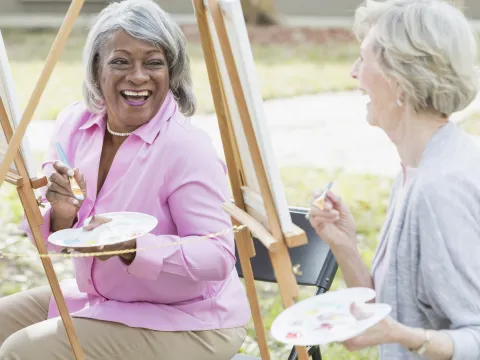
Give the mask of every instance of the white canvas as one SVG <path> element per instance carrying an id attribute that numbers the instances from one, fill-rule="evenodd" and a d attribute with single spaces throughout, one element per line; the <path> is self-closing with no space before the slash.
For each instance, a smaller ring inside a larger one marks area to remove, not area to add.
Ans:
<path id="1" fill-rule="evenodd" d="M 0 98 L 4 105 L 11 125 L 14 131 L 18 124 L 19 124 L 21 115 L 15 87 L 7 54 L 1 31 L 0 32 Z M 32 178 L 36 176 L 36 172 L 28 141 L 26 134 L 21 141 L 21 152 L 29 177 Z M 0 125 L 0 163 L 2 162 L 8 147 L 5 135 Z M 15 170 L 14 164 L 12 164 L 10 169 Z"/>
<path id="2" fill-rule="evenodd" d="M 249 113 L 251 118 L 263 161 L 283 232 L 288 233 L 294 230 L 282 180 L 275 159 L 267 125 L 263 105 L 263 100 L 256 74 L 256 70 L 241 6 L 240 0 L 219 0 L 228 36 L 246 100 Z M 226 66 L 222 53 L 220 43 L 216 32 L 212 30 L 212 38 L 222 79 L 225 86 L 225 93 L 229 107 L 235 134 L 239 149 L 247 185 L 253 192 L 244 191 L 244 199 L 247 205 L 263 216 L 267 215 L 260 195 L 260 188 L 256 178 L 255 171 L 248 147 L 241 120 Z M 204 0 L 207 10 L 207 16 L 210 29 L 215 29 L 214 23 L 208 8 L 208 0 Z"/>

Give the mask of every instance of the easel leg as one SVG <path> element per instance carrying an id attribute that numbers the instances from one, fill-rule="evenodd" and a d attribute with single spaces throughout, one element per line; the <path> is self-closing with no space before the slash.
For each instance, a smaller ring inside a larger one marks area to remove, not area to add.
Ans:
<path id="1" fill-rule="evenodd" d="M 236 234 L 236 242 L 243 274 L 243 276 L 252 314 L 253 321 L 262 360 L 270 360 L 270 356 L 265 329 L 262 317 L 254 280 L 253 272 L 250 260 L 252 255 L 248 250 L 248 243 L 252 242 L 251 236 L 247 231 L 242 231 Z M 234 225 L 240 225 L 238 222 L 234 221 Z"/>
<path id="2" fill-rule="evenodd" d="M 298 297 L 298 286 L 292 270 L 291 260 L 286 246 L 282 242 L 282 245 L 278 251 L 270 252 L 270 257 L 272 262 L 272 266 L 274 270 L 283 304 L 286 309 L 295 304 L 295 298 Z M 307 348 L 299 345 L 295 347 L 299 360 L 308 360 L 309 358 Z"/>
<path id="3" fill-rule="evenodd" d="M 43 266 L 63 323 L 76 360 L 85 360 L 85 357 L 81 347 L 68 309 L 50 258 L 48 257 L 42 257 L 41 260 Z M 35 219 L 35 211 L 38 211 L 37 205 L 33 195 L 33 190 L 27 185 L 25 185 L 17 188 L 19 196 L 25 210 L 25 215 L 28 220 L 30 228 L 38 250 L 39 254 L 47 254 L 46 246 L 38 223 L 32 220 Z"/>

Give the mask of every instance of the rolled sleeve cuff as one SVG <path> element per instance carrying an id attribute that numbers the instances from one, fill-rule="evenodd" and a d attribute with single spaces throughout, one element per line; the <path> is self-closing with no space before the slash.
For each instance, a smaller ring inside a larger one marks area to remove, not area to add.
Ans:
<path id="1" fill-rule="evenodd" d="M 452 360 L 477 360 L 480 353 L 480 333 L 478 333 L 474 330 L 470 329 L 460 329 L 456 330 L 444 330 L 445 333 L 451 337 L 454 347 Z"/>
<path id="2" fill-rule="evenodd" d="M 163 267 L 163 263 L 164 249 L 160 247 L 162 241 L 162 237 L 151 234 L 145 234 L 136 239 L 137 250 L 136 255 L 132 263 L 127 268 L 127 272 L 132 275 L 150 280 L 156 280 L 159 276 Z"/>

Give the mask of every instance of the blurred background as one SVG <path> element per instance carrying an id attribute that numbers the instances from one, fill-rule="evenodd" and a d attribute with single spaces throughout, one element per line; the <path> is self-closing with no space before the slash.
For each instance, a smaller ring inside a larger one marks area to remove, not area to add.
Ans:
<path id="1" fill-rule="evenodd" d="M 365 262 L 370 265 L 384 218 L 392 180 L 399 168 L 399 162 L 395 150 L 383 133 L 366 125 L 365 98 L 356 89 L 356 83 L 349 75 L 350 67 L 358 55 L 358 44 L 350 32 L 355 8 L 360 4 L 361 0 L 241 0 L 265 105 L 265 110 L 271 139 L 290 206 L 307 206 L 312 189 L 324 187 L 330 179 L 335 182 L 334 190 L 348 202 L 357 221 L 359 246 Z M 70 1 L 66 0 L 1 0 L 0 5 L 0 24 L 22 110 L 27 102 Z M 56 117 L 61 109 L 75 101 L 81 100 L 82 68 L 82 50 L 92 16 L 103 8 L 109 1 L 99 0 L 86 0 L 80 17 L 47 86 L 27 133 L 38 167 L 44 158 Z M 12 186 L 6 184 L 0 190 L 0 249 L 27 255 L 19 259 L 0 259 L 0 297 L 47 283 L 45 275 L 30 243 L 18 229 L 22 216 L 22 209 Z M 188 38 L 194 85 L 199 105 L 193 123 L 209 132 L 221 156 L 223 151 L 191 0 L 157 0 L 159 4 L 179 23 Z M 259 283 L 257 287 L 261 300 L 265 323 L 268 328 L 282 309 L 276 285 Z M 480 97 L 466 109 L 452 118 L 476 139 L 480 134 Z M 350 354 L 339 345 L 323 346 L 324 359 L 377 359 L 377 350 L 373 348 Z M 466 13 L 475 29 L 480 31 L 480 1 L 465 0 L 455 2 Z M 252 324 L 242 351 L 254 355 L 259 355 Z M 53 260 L 60 279 L 73 275 L 70 261 Z M 285 359 L 289 348 L 270 339 L 272 359 Z M 334 281 L 333 290 L 344 287 L 340 271 Z M 302 288 L 302 298 L 314 294 L 314 289 Z"/>

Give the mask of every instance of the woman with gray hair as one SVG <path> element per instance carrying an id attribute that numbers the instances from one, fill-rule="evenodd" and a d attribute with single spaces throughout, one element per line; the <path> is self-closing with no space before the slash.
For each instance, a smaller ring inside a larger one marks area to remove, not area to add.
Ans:
<path id="1" fill-rule="evenodd" d="M 345 346 L 352 351 L 380 344 L 380 359 L 450 359 L 459 360 L 480 359 L 480 148 L 450 120 L 451 114 L 465 108 L 477 95 L 476 38 L 462 12 L 446 2 L 435 0 L 390 0 L 379 2 L 368 0 L 356 10 L 355 31 L 361 43 L 360 57 L 353 66 L 352 76 L 358 80 L 360 89 L 370 97 L 367 119 L 370 125 L 381 128 L 396 146 L 400 157 L 402 170 L 394 182 L 386 219 L 372 266 L 372 276 L 361 258 L 356 243 L 356 226 L 348 206 L 330 190 L 322 208 L 312 205 L 309 217 L 318 234 L 331 246 L 348 287 L 366 287 L 376 289 L 377 301 L 392 305 L 392 315 L 358 336 L 345 342 Z M 360 305 L 352 304 L 352 312 L 359 317 L 365 316 Z"/>
<path id="2" fill-rule="evenodd" d="M 229 198 L 225 165 L 218 157 L 207 135 L 193 126 L 188 117 L 196 111 L 185 40 L 180 28 L 151 0 L 127 0 L 109 5 L 101 12 L 89 33 L 84 52 L 85 71 L 84 101 L 70 105 L 59 114 L 47 161 L 42 168 L 50 180 L 45 196 L 48 202 L 43 212 L 44 225 L 40 228 L 45 238 L 59 230 L 82 227 L 85 220 L 93 215 L 122 211 L 147 213 L 155 217 L 159 223 L 152 232 L 119 245 L 73 250 L 100 252 L 99 257 L 74 258 L 76 278 L 62 282 L 61 286 L 81 344 L 87 359 L 169 359 L 230 360 L 240 348 L 246 336 L 246 326 L 250 317 L 249 304 L 235 268 L 235 247 L 230 218 L 221 207 Z M 0 360 L 67 359 L 73 356 L 49 287 L 41 287 L 0 299 Z M 75 177 L 83 193 L 82 202 L 75 198 L 69 184 L 69 176 Z M 57 161 L 56 142 L 61 144 L 72 167 Z M 101 252 L 125 249 L 147 250 L 113 255 Z M 98 219 L 88 230 L 100 225 L 103 219 Z M 51 250 L 64 251 L 49 245 Z"/>

